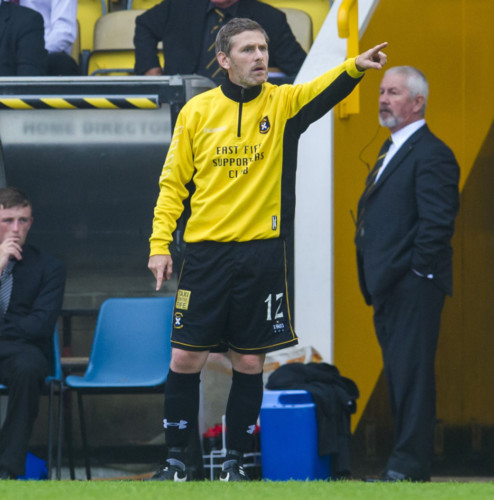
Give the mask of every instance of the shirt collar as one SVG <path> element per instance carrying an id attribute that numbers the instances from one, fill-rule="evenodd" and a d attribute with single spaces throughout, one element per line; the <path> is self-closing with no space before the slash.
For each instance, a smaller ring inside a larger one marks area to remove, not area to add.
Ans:
<path id="1" fill-rule="evenodd" d="M 409 124 L 391 135 L 391 137 L 393 144 L 396 149 L 399 149 L 404 142 L 420 128 L 426 124 L 425 119 L 420 119 Z"/>
<path id="2" fill-rule="evenodd" d="M 226 81 L 221 85 L 221 89 L 224 95 L 230 99 L 239 102 L 248 102 L 256 98 L 262 92 L 263 84 L 252 87 L 245 89 L 235 84 L 228 78 L 226 78 Z"/>

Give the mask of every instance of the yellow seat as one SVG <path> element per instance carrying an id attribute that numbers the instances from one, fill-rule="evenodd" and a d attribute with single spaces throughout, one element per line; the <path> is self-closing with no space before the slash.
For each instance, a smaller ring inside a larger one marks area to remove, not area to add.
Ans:
<path id="1" fill-rule="evenodd" d="M 80 47 L 81 51 L 89 51 L 93 50 L 93 36 L 95 25 L 98 19 L 107 12 L 105 0 L 78 0 L 77 18 L 80 26 Z"/>
<path id="2" fill-rule="evenodd" d="M 127 7 L 129 9 L 143 10 L 147 10 L 162 2 L 164 0 L 128 0 Z"/>
<path id="3" fill-rule="evenodd" d="M 314 41 L 326 17 L 333 2 L 333 0 L 259 0 L 280 9 L 288 8 L 295 9 L 305 12 L 310 16 L 312 23 L 312 39 Z"/>
<path id="4" fill-rule="evenodd" d="M 313 30 L 312 21 L 310 17 L 307 13 L 297 9 L 291 8 L 280 8 L 285 14 L 287 18 L 287 21 L 296 39 L 305 51 L 308 52 L 313 42 Z"/>
<path id="5" fill-rule="evenodd" d="M 80 65 L 81 53 L 80 24 L 78 20 L 77 22 L 77 33 L 76 38 L 72 46 L 70 56 Z"/>
<path id="6" fill-rule="evenodd" d="M 89 59 L 88 75 L 92 76 L 120 76 L 133 75 L 134 73 L 135 55 L 133 50 L 115 50 L 104 51 L 106 50 L 92 52 Z"/>
<path id="7" fill-rule="evenodd" d="M 144 12 L 143 10 L 123 10 L 104 15 L 97 21 L 94 32 L 94 41 L 93 45 L 94 49 L 89 56 L 88 71 L 88 75 L 130 75 L 134 74 L 135 57 L 135 50 L 133 40 L 135 28 L 135 18 Z M 163 65 L 163 55 L 161 50 L 159 54 L 161 64 Z"/>

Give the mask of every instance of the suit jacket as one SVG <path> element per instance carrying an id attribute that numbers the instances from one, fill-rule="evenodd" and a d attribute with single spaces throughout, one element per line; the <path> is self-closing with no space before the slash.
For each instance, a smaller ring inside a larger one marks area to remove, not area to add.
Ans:
<path id="1" fill-rule="evenodd" d="M 166 0 L 137 17 L 134 41 L 136 62 L 135 67 L 136 74 L 143 74 L 151 68 L 160 66 L 156 49 L 158 42 L 162 40 L 165 63 L 164 73 L 168 75 L 197 73 L 200 59 L 209 0 Z M 295 39 L 288 24 L 284 13 L 273 7 L 255 0 L 240 0 L 236 16 L 254 19 L 264 28 L 269 37 L 270 66 L 277 67 L 288 75 L 296 75 L 307 55 Z"/>
<path id="2" fill-rule="evenodd" d="M 407 140 L 392 158 L 368 196 L 360 199 L 358 209 L 359 217 L 363 222 L 357 230 L 356 238 L 358 271 L 361 290 L 367 303 L 371 305 L 373 296 L 386 294 L 408 272 L 413 270 L 430 279 L 447 294 L 452 294 L 452 250 L 450 241 L 454 231 L 454 222 L 459 206 L 458 182 L 459 178 L 459 167 L 451 150 L 424 125 Z"/>
<path id="3" fill-rule="evenodd" d="M 61 263 L 51 256 L 41 253 L 35 248 L 27 244 L 23 246 L 22 260 L 17 262 L 13 269 L 13 287 L 10 303 L 4 318 L 0 319 L 0 338 L 19 341 L 33 344 L 39 347 L 48 358 L 52 350 L 52 337 L 55 325 L 62 306 L 65 281 L 65 272 Z"/>
<path id="4" fill-rule="evenodd" d="M 44 25 L 42 16 L 34 10 L 5 2 L 0 5 L 0 76 L 42 76 L 46 74 L 47 56 L 44 39 Z"/>

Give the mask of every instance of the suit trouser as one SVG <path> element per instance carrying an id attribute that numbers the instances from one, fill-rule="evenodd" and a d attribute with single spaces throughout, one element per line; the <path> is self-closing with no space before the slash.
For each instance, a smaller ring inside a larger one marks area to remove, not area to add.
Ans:
<path id="1" fill-rule="evenodd" d="M 382 350 L 384 367 L 394 424 L 395 441 L 393 450 L 387 464 L 387 470 L 394 470 L 418 480 L 428 480 L 430 476 L 436 418 L 435 359 L 441 316 L 445 295 L 431 280 L 420 277 L 410 270 L 385 297 L 373 297 L 375 330 Z"/>
<path id="2" fill-rule="evenodd" d="M 74 59 L 69 55 L 63 52 L 56 53 L 52 53 L 48 54 L 48 61 L 47 76 L 80 76 L 81 72 L 78 65 Z"/>
<path id="3" fill-rule="evenodd" d="M 18 475 L 24 474 L 24 470 L 28 444 L 35 420 L 38 414 L 40 393 L 49 370 L 48 362 L 41 350 L 30 344 L 25 343 L 21 340 L 17 341 L 0 339 L 0 382 L 8 386 L 9 392 L 7 413 L 5 421 L 0 432 L 0 467 L 5 468 L 11 473 Z"/>

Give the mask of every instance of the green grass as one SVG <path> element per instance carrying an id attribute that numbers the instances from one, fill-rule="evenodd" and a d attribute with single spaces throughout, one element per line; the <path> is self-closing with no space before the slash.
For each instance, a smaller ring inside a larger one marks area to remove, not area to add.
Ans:
<path id="1" fill-rule="evenodd" d="M 169 500 L 242 500 L 246 499 L 263 500 L 347 500 L 384 500 L 391 499 L 406 500 L 410 499 L 439 500 L 471 500 L 494 499 L 494 482 L 483 482 L 409 483 L 367 483 L 355 481 L 324 482 L 320 481 L 303 482 L 297 481 L 277 482 L 224 483 L 215 482 L 166 483 L 134 481 L 2 481 L 0 485 L 0 500 L 48 500 L 59 499 L 76 500 L 80 499 L 123 500 L 131 499 L 144 500 L 158 499 Z"/>

